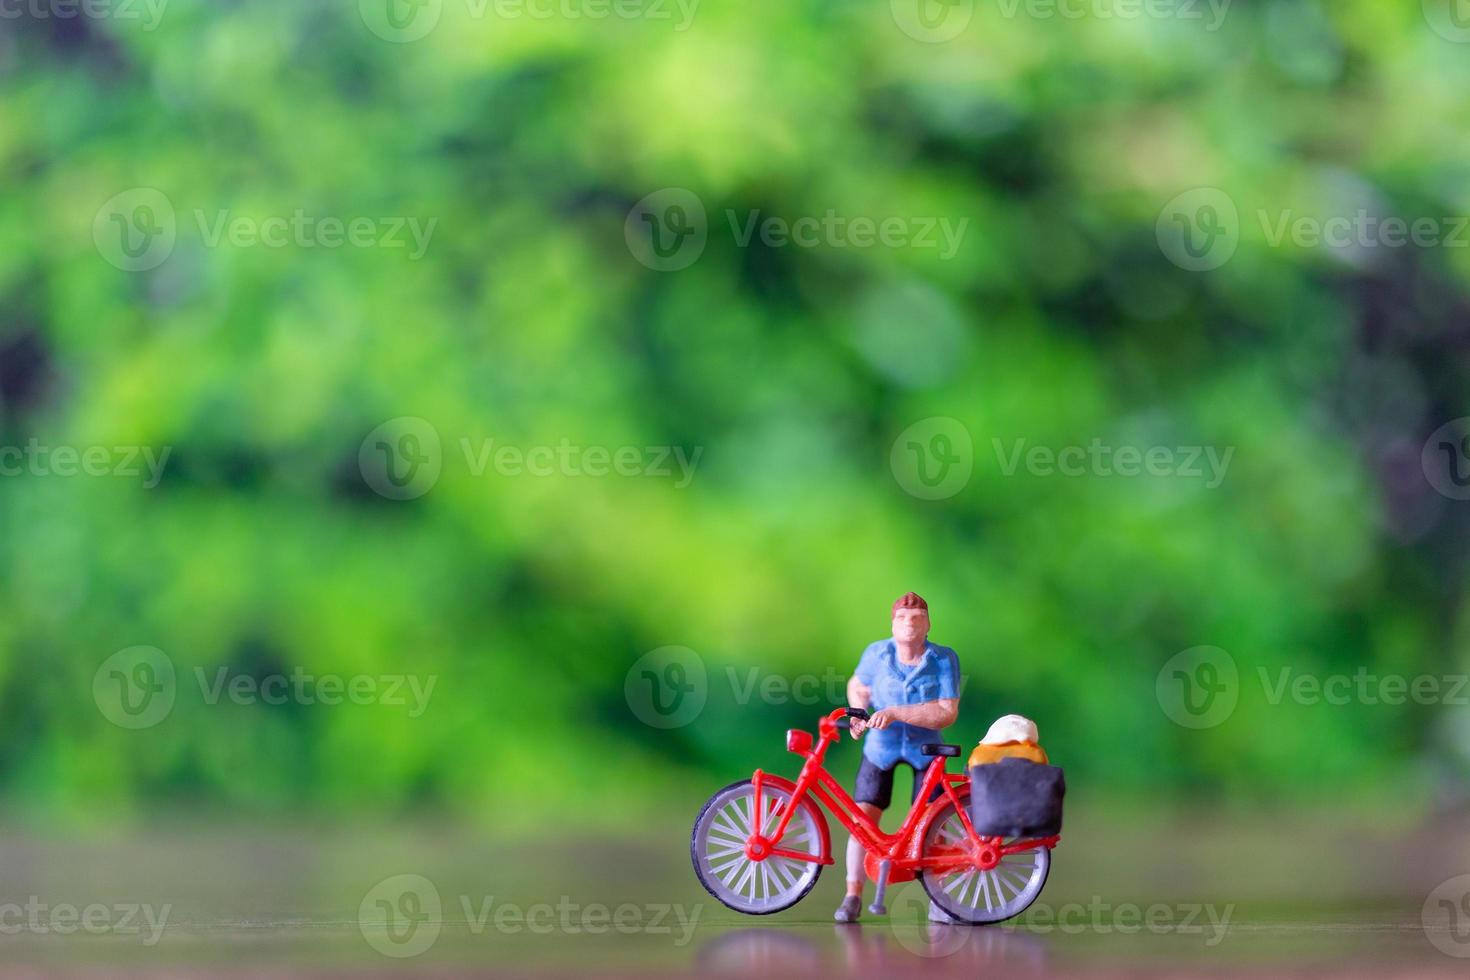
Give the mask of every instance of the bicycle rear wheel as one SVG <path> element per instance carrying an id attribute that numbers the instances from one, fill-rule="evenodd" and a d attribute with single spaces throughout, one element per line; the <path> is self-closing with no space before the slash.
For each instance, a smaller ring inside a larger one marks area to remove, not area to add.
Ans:
<path id="1" fill-rule="evenodd" d="M 749 779 L 731 784 L 715 794 L 703 807 L 695 822 L 691 838 L 691 858 L 700 884 L 723 904 L 745 914 L 762 915 L 781 911 L 796 904 L 814 887 L 823 865 L 774 855 L 757 862 L 745 854 L 745 842 L 752 832 L 755 810 L 753 781 Z M 799 853 L 820 854 L 820 812 L 809 799 L 802 799 L 778 846 Z M 765 783 L 762 789 L 763 834 L 773 833 L 791 799 L 789 790 Z"/>
<path id="2" fill-rule="evenodd" d="M 919 877 L 922 885 L 936 905 L 958 920 L 972 924 L 994 924 L 1017 916 L 1035 901 L 1044 886 L 1050 868 L 1050 850 L 1044 846 L 1004 856 L 994 868 L 987 870 L 965 865 L 951 872 L 920 871 Z M 925 857 L 964 850 L 969 840 L 960 816 L 952 803 L 946 803 L 926 832 L 922 853 Z M 1015 839 L 1006 839 L 1003 843 L 1012 844 Z"/>

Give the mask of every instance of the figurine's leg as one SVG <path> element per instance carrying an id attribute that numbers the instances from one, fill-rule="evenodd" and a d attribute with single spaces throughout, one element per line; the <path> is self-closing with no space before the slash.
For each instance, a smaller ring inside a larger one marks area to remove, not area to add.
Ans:
<path id="1" fill-rule="evenodd" d="M 864 758 L 859 769 L 854 797 L 861 811 L 877 824 L 891 801 L 894 769 L 883 770 Z M 838 922 L 854 922 L 858 920 L 866 875 L 864 862 L 865 852 L 862 843 L 850 836 L 847 848 L 847 868 L 846 897 L 834 916 Z"/>
<path id="2" fill-rule="evenodd" d="M 847 894 L 861 897 L 866 879 L 865 864 L 865 850 L 861 842 L 855 837 L 850 835 L 847 850 Z M 883 810 L 874 804 L 866 803 L 859 803 L 859 808 L 877 824 L 881 819 Z"/>
<path id="3" fill-rule="evenodd" d="M 834 916 L 837 922 L 848 923 L 857 922 L 860 916 L 866 874 L 865 867 L 865 850 L 861 842 L 855 837 L 849 836 L 846 855 L 847 872 L 846 895 Z M 858 803 L 860 809 L 876 822 L 881 819 L 882 810 L 870 803 Z"/>

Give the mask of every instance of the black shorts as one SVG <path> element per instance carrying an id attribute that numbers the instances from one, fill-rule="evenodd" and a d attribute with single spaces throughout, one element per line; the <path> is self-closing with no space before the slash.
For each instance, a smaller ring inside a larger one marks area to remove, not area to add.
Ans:
<path id="1" fill-rule="evenodd" d="M 875 805 L 881 810 L 886 810 L 890 806 L 895 772 L 899 765 L 910 765 L 902 760 L 889 769 L 881 769 L 863 756 L 856 780 L 855 802 Z M 911 801 L 916 798 L 927 769 L 915 769 L 910 766 L 914 773 Z M 942 793 L 942 786 L 936 786 L 930 797 L 931 802 Z"/>

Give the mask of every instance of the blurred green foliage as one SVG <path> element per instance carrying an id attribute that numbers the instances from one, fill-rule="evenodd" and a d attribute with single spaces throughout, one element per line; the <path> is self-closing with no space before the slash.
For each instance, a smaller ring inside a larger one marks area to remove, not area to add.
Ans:
<path id="1" fill-rule="evenodd" d="M 1083 798 L 1426 799 L 1465 761 L 1463 708 L 1269 703 L 1257 673 L 1463 673 L 1465 504 L 1437 495 L 1418 468 L 1425 435 L 1466 410 L 1467 250 L 1408 248 L 1355 252 L 1274 244 L 1256 213 L 1450 215 L 1466 211 L 1467 49 L 1430 31 L 1417 3 L 1234 3 L 1217 31 L 1178 17 L 1045 19 L 982 3 L 961 35 L 941 45 L 914 40 L 884 2 L 701 3 L 686 31 L 671 19 L 503 16 L 450 0 L 425 38 L 393 44 L 368 29 L 364 4 L 171 0 L 153 31 L 118 19 L 28 17 L 0 22 L 0 298 L 0 445 L 170 447 L 162 482 L 27 474 L 0 478 L 0 789 L 14 808 L 80 817 L 183 803 L 253 811 L 442 808 L 499 823 L 547 820 L 569 803 L 586 825 L 685 807 L 758 765 L 785 772 L 780 733 L 828 707 L 738 695 L 730 678 L 845 675 L 908 588 L 931 601 L 935 639 L 958 649 L 968 680 L 956 741 L 973 742 L 999 713 L 1028 713 Z M 432 702 L 420 718 L 383 705 L 207 704 L 192 678 L 222 667 L 241 674 L 436 675 Z M 1005 475 L 994 445 L 1208 446 L 1234 449 L 1226 478 Z M 924 247 L 740 246 L 730 224 L 761 215 L 969 218 L 954 258 Z M 474 474 L 460 446 L 701 447 L 695 479 Z M 436 220 L 428 250 L 211 244 L 195 215 L 260 218 L 307 215 Z M 111 653 L 140 643 L 163 649 L 179 670 L 179 699 L 165 722 L 137 732 L 108 723 L 92 701 L 93 674 Z M 1178 651 L 1205 643 L 1227 649 L 1241 668 L 1240 705 L 1224 723 L 1199 732 L 1170 723 L 1154 695 L 1159 668 Z M 1190 273 L 1165 258 L 1154 229 L 1165 202 L 1195 187 L 1223 188 L 1240 208 L 1239 251 L 1220 269 Z M 694 723 L 665 731 L 640 724 L 623 696 L 630 664 L 668 643 L 695 649 L 708 669 L 708 703 Z M 358 468 L 364 436 L 400 415 L 428 419 L 442 439 L 442 477 L 427 495 L 400 502 L 373 493 Z M 888 459 L 900 431 L 931 415 L 957 419 L 974 437 L 974 473 L 961 493 L 933 502 L 905 493 Z M 708 211 L 708 246 L 688 269 L 660 273 L 637 262 L 623 239 L 630 207 L 660 188 L 688 188 Z M 177 213 L 177 244 L 157 269 L 119 270 L 93 240 L 99 207 L 137 187 L 161 190 Z"/>

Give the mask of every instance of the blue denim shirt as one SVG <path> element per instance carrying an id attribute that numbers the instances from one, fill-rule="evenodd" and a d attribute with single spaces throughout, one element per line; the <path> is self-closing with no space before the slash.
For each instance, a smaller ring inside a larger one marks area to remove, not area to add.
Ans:
<path id="1" fill-rule="evenodd" d="M 869 644 L 861 657 L 854 676 L 872 690 L 870 712 L 888 707 L 919 704 L 944 699 L 959 698 L 960 674 L 957 654 L 950 648 L 927 641 L 923 658 L 916 666 L 909 668 L 899 663 L 894 640 L 890 638 Z M 870 731 L 865 734 L 864 757 L 885 771 L 903 760 L 918 769 L 926 768 L 931 760 L 921 753 L 923 745 L 943 741 L 939 730 L 923 728 L 902 722 L 894 722 L 887 729 Z"/>

